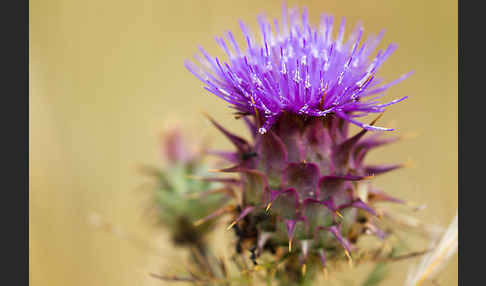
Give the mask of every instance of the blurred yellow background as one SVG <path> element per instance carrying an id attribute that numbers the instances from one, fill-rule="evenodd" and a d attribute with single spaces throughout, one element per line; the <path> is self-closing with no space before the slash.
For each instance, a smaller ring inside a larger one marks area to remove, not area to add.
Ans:
<path id="1" fill-rule="evenodd" d="M 183 67 L 183 61 L 193 56 L 199 43 L 213 54 L 221 54 L 213 38 L 228 29 L 239 32 L 237 19 L 241 18 L 255 30 L 257 13 L 263 12 L 272 17 L 280 17 L 281 0 L 270 1 L 122 0 L 31 0 L 30 6 L 30 285 L 164 285 L 159 281 L 147 276 L 149 272 L 159 273 L 167 268 L 172 250 L 164 234 L 152 228 L 143 216 L 144 205 L 137 187 L 147 180 L 135 171 L 139 164 L 162 164 L 157 142 L 161 131 L 175 121 L 191 131 L 193 138 L 209 138 L 218 147 L 230 146 L 203 117 L 200 111 L 205 111 L 234 130 L 243 131 L 241 123 L 234 120 L 226 103 L 204 91 L 202 85 Z M 332 0 L 310 1 L 288 1 L 289 6 L 308 6 L 312 23 L 317 24 L 320 12 L 332 13 L 337 19 L 346 16 L 349 28 L 361 19 L 367 33 L 377 33 L 384 27 L 386 31 L 382 46 L 392 41 L 399 44 L 399 48 L 385 63 L 380 74 L 389 80 L 413 69 L 414 76 L 388 91 L 389 99 L 409 95 L 410 99 L 389 109 L 382 120 L 383 124 L 397 127 L 400 134 L 418 133 L 414 137 L 375 152 L 370 160 L 390 163 L 412 160 L 413 166 L 376 179 L 376 184 L 394 195 L 428 205 L 416 216 L 427 222 L 446 225 L 456 213 L 457 205 L 457 0 L 416 0 L 400 1 L 378 0 L 356 1 Z M 437 278 L 440 285 L 457 285 L 457 255 Z M 94 212 L 120 228 L 110 233 L 94 228 L 88 221 Z M 398 264 L 386 285 L 402 285 L 410 262 Z M 148 245 L 156 245 L 159 251 L 152 251 Z M 132 234 L 143 241 L 137 242 L 130 238 Z"/>

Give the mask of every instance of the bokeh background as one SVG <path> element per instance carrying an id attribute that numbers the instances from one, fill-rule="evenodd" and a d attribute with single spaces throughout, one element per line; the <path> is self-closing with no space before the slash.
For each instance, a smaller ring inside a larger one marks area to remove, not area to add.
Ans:
<path id="1" fill-rule="evenodd" d="M 145 220 L 143 197 L 147 195 L 136 190 L 147 180 L 137 172 L 137 166 L 144 164 L 162 165 L 158 142 L 161 131 L 176 122 L 188 130 L 193 139 L 207 138 L 218 147 L 230 146 L 203 117 L 201 111 L 207 112 L 233 130 L 242 131 L 244 127 L 233 118 L 225 103 L 204 91 L 201 84 L 183 67 L 183 60 L 192 57 L 199 43 L 213 54 L 221 54 L 213 38 L 228 29 L 239 32 L 237 19 L 241 18 L 256 29 L 256 14 L 263 12 L 272 17 L 280 17 L 281 1 L 230 0 L 201 1 L 193 0 L 31 0 L 30 6 L 30 285 L 166 285 L 148 276 L 149 271 L 159 273 L 169 268 L 173 257 L 178 255 L 167 242 L 167 236 Z M 375 152 L 370 160 L 393 163 L 411 160 L 412 166 L 376 179 L 376 184 L 394 195 L 428 205 L 415 216 L 428 223 L 447 225 L 457 210 L 457 0 L 414 0 L 400 1 L 378 0 L 355 1 L 341 0 L 310 1 L 288 1 L 289 6 L 308 6 L 312 23 L 317 24 L 320 12 L 348 18 L 348 29 L 360 19 L 364 24 L 366 33 L 377 33 L 384 27 L 387 32 L 382 43 L 396 42 L 400 46 L 380 70 L 382 76 L 390 80 L 413 69 L 415 73 L 411 78 L 390 90 L 388 99 L 410 95 L 408 100 L 389 109 L 382 120 L 385 125 L 397 127 L 400 134 L 413 136 L 406 140 Z M 440 285 L 457 285 L 457 254 L 437 278 Z M 402 285 L 410 262 L 399 262 L 385 285 Z M 99 230 L 89 220 L 94 213 L 113 225 L 112 231 Z"/>

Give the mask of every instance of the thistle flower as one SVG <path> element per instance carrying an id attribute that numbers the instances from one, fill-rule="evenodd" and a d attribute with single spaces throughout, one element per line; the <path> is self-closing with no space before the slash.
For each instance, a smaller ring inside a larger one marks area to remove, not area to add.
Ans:
<path id="1" fill-rule="evenodd" d="M 333 17 L 323 15 L 318 29 L 309 24 L 306 10 L 300 18 L 298 11 L 284 8 L 281 25 L 275 19 L 273 31 L 265 18 L 259 17 L 262 39 L 259 45 L 244 24 L 240 22 L 248 47 L 244 52 L 238 45 L 231 32 L 227 33 L 233 52 L 222 38 L 217 40 L 229 57 L 229 62 L 221 63 L 219 59 L 211 57 L 200 47 L 204 59 L 197 59 L 203 64 L 200 68 L 186 61 L 187 68 L 206 85 L 207 90 L 228 102 L 244 120 L 253 137 L 250 142 L 228 131 L 211 119 L 212 123 L 233 143 L 236 152 L 214 152 L 234 165 L 219 172 L 238 173 L 242 188 L 242 196 L 235 196 L 235 207 L 223 207 L 215 213 L 232 213 L 234 222 L 230 225 L 238 236 L 237 251 L 250 250 L 255 264 L 257 258 L 266 251 L 285 263 L 285 270 L 279 277 L 283 284 L 293 281 L 303 281 L 319 264 L 325 267 L 328 259 L 350 258 L 361 235 L 372 234 L 382 240 L 387 234 L 379 225 L 379 211 L 374 204 L 378 202 L 402 202 L 373 187 L 368 179 L 401 167 L 401 165 L 368 165 L 363 161 L 369 150 L 393 142 L 396 138 L 382 139 L 378 135 L 366 136 L 368 131 L 382 131 L 391 129 L 374 126 L 380 115 L 368 125 L 355 119 L 373 113 L 382 114 L 386 107 L 403 100 L 405 97 L 385 103 L 377 101 L 389 87 L 406 78 L 409 74 L 387 84 L 379 85 L 382 81 L 375 76 L 377 69 L 395 49 L 395 45 L 389 45 L 385 51 L 379 51 L 373 61 L 368 59 L 383 35 L 371 37 L 360 46 L 363 30 L 359 25 L 344 43 L 344 19 L 341 23 L 336 40 L 332 37 Z M 363 128 L 353 136 L 348 134 L 349 123 Z M 202 221 L 216 217 L 211 214 Z"/>
<path id="2" fill-rule="evenodd" d="M 288 113 L 318 117 L 334 114 L 348 122 L 369 130 L 392 130 L 385 128 L 372 126 L 359 121 L 355 118 L 372 113 L 382 113 L 386 107 L 406 99 L 405 97 L 381 104 L 378 100 L 388 88 L 408 77 L 410 72 L 389 83 L 381 85 L 382 80 L 376 77 L 376 72 L 397 47 L 391 43 L 384 51 L 380 50 L 371 61 L 371 55 L 383 36 L 383 30 L 377 37 L 371 36 L 360 46 L 363 35 L 363 28 L 359 24 L 345 42 L 344 38 L 345 18 L 342 19 L 337 38 L 333 38 L 333 16 L 322 15 L 319 28 L 310 25 L 306 9 L 299 18 L 298 10 L 287 10 L 284 6 L 281 23 L 274 19 L 274 27 L 261 15 L 258 20 L 261 32 L 261 43 L 258 42 L 244 23 L 240 21 L 240 25 L 248 47 L 245 51 L 238 45 L 232 33 L 227 31 L 228 44 L 223 38 L 217 38 L 217 42 L 228 56 L 228 62 L 223 62 L 216 58 L 212 58 L 203 48 L 199 48 L 203 57 L 196 56 L 199 66 L 187 61 L 185 66 L 206 85 L 205 89 L 231 104 L 234 109 L 243 114 L 262 115 L 262 125 L 258 130 L 263 135 L 284 113 Z"/>

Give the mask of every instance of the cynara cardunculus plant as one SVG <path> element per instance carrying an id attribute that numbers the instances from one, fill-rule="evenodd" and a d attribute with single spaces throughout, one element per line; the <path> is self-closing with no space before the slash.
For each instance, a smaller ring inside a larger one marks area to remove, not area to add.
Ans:
<path id="1" fill-rule="evenodd" d="M 369 151 L 395 139 L 382 139 L 375 135 L 364 137 L 368 131 L 389 131 L 393 129 L 376 126 L 376 122 L 388 106 L 403 101 L 405 97 L 383 103 L 379 101 L 389 87 L 406 78 L 408 74 L 386 84 L 375 73 L 396 48 L 392 43 L 384 50 L 372 55 L 383 34 L 362 41 L 363 29 L 359 24 L 346 40 L 344 36 L 345 20 L 341 21 L 336 37 L 333 36 L 333 17 L 323 15 L 318 29 L 309 23 L 307 13 L 284 9 L 281 22 L 275 20 L 272 25 L 263 17 L 259 18 L 261 41 L 257 41 L 245 24 L 240 22 L 247 46 L 239 46 L 232 33 L 227 32 L 227 41 L 218 38 L 218 43 L 228 56 L 227 61 L 212 57 L 200 47 L 202 57 L 197 57 L 198 65 L 187 62 L 186 67 L 205 84 L 207 90 L 229 103 L 245 121 L 253 137 L 251 142 L 229 132 L 213 121 L 214 125 L 234 144 L 236 151 L 217 153 L 233 164 L 220 172 L 238 173 L 242 184 L 241 195 L 235 198 L 233 227 L 238 237 L 238 251 L 251 250 L 255 259 L 268 250 L 280 258 L 285 257 L 286 275 L 281 276 L 288 283 L 302 280 L 305 272 L 315 272 L 316 260 L 325 268 L 327 260 L 341 257 L 351 259 L 356 243 L 362 234 L 371 233 L 382 239 L 386 234 L 378 225 L 379 211 L 374 204 L 381 201 L 399 201 L 375 189 L 370 182 L 371 177 L 396 169 L 401 165 L 367 165 L 364 160 Z M 377 118 L 368 124 L 359 118 L 371 114 L 377 114 Z M 363 129 L 352 136 L 348 131 L 350 123 Z"/>
<path id="2" fill-rule="evenodd" d="M 250 284 L 252 271 L 264 270 L 266 282 L 276 281 L 281 285 L 309 285 L 315 281 L 319 269 L 330 269 L 329 265 L 382 259 L 364 285 L 376 285 L 382 278 L 384 261 L 396 259 L 397 246 L 361 249 L 359 242 L 365 234 L 385 241 L 393 229 L 390 216 L 379 207 L 379 202 L 403 202 L 375 188 L 371 183 L 373 177 L 400 168 L 401 164 L 387 165 L 370 165 L 365 162 L 366 155 L 375 148 L 393 142 L 396 138 L 382 138 L 380 132 L 393 130 L 379 126 L 377 122 L 387 107 L 401 101 L 407 97 L 386 101 L 380 101 L 389 87 L 405 79 L 409 73 L 387 83 L 376 76 L 378 70 L 395 49 L 392 43 L 384 50 L 374 52 L 384 33 L 363 40 L 363 29 L 360 25 L 346 38 L 344 18 L 335 33 L 333 17 L 323 14 L 319 28 L 311 25 L 306 11 L 290 10 L 284 7 L 281 21 L 268 22 L 263 16 L 259 17 L 261 40 L 257 40 L 244 23 L 240 23 L 246 43 L 241 47 L 231 32 L 216 40 L 227 55 L 227 60 L 212 57 L 202 48 L 196 64 L 188 61 L 185 66 L 205 84 L 205 89 L 229 103 L 250 130 L 251 141 L 230 132 L 210 118 L 211 122 L 234 144 L 234 151 L 209 151 L 226 161 L 227 167 L 214 171 L 234 174 L 233 179 L 208 177 L 189 182 L 187 175 L 193 175 L 202 165 L 183 156 L 173 136 L 169 148 L 168 157 L 178 154 L 176 159 L 171 160 L 170 173 L 160 173 L 159 201 L 165 221 L 174 223 L 171 230 L 175 235 L 181 231 L 178 218 L 190 219 L 196 225 L 192 228 L 194 239 L 208 230 L 200 225 L 210 226 L 224 214 L 230 215 L 232 221 L 227 228 L 236 233 L 235 249 L 237 254 L 246 254 L 255 266 L 251 269 L 234 259 L 234 264 L 241 272 L 237 276 L 232 275 L 224 261 L 208 256 L 197 267 L 201 270 L 199 274 L 189 271 L 190 276 L 182 280 L 208 285 Z M 198 196 L 196 200 L 182 196 L 189 189 Z M 233 200 L 208 200 L 214 194 Z M 350 124 L 360 128 L 355 134 L 350 134 Z M 220 184 L 221 188 L 211 191 L 210 183 Z M 369 123 L 365 117 L 374 114 L 374 118 Z"/>

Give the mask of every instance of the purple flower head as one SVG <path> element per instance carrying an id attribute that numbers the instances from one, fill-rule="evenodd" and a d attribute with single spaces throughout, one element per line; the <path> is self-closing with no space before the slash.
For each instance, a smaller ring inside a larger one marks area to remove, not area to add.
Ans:
<path id="1" fill-rule="evenodd" d="M 389 87 L 403 80 L 412 73 L 406 74 L 392 82 L 381 85 L 382 81 L 375 76 L 378 69 L 397 47 L 392 43 L 383 51 L 379 50 L 374 58 L 369 58 L 383 36 L 383 31 L 377 36 L 372 36 L 362 43 L 363 29 L 359 24 L 345 41 L 344 37 L 345 19 L 342 20 L 336 38 L 333 37 L 333 17 L 322 14 L 319 28 L 309 25 L 307 9 L 302 14 L 296 9 L 287 10 L 284 6 L 281 23 L 275 19 L 272 26 L 262 15 L 258 19 L 262 41 L 258 42 L 244 23 L 240 21 L 240 25 L 247 44 L 246 50 L 239 46 L 231 32 L 227 32 L 227 43 L 222 37 L 216 40 L 228 57 L 228 62 L 223 62 L 217 58 L 212 58 L 201 46 L 199 49 L 203 57 L 196 56 L 199 66 L 187 61 L 186 66 L 196 77 L 206 84 L 205 89 L 228 102 L 240 113 L 254 115 L 261 120 L 260 134 L 264 134 L 284 112 L 315 117 L 321 117 L 332 113 L 349 122 L 369 130 L 393 130 L 362 123 L 355 119 L 371 113 L 382 113 L 387 106 L 402 101 L 405 97 L 385 103 L 377 101 Z"/>

